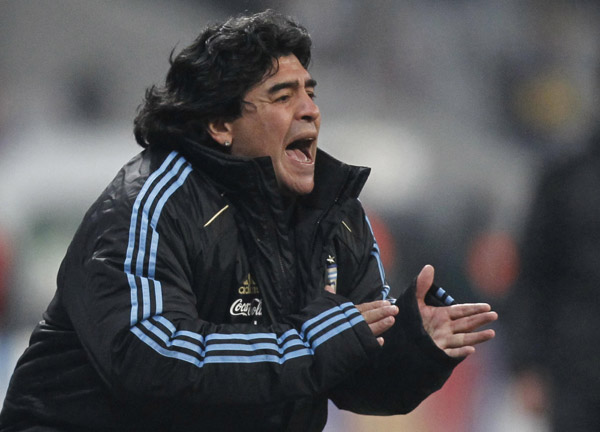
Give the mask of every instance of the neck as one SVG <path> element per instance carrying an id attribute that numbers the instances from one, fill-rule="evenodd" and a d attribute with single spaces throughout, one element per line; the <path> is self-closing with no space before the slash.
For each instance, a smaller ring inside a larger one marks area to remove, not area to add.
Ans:
<path id="1" fill-rule="evenodd" d="M 285 222 L 287 226 L 291 226 L 293 222 L 293 218 L 295 209 L 296 200 L 296 196 L 284 194 L 282 195 L 283 211 L 283 217 Z"/>

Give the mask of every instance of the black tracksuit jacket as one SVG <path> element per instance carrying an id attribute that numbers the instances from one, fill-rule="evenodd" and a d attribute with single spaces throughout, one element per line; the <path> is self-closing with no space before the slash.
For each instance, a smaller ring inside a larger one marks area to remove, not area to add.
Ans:
<path id="1" fill-rule="evenodd" d="M 236 159 L 187 141 L 179 151 L 147 149 L 126 164 L 85 216 L 69 248 L 58 275 L 58 288 L 13 375 L 0 417 L 0 431 L 73 431 L 88 430 L 157 431 L 319 431 L 326 423 L 328 397 L 339 406 L 356 412 L 387 415 L 408 412 L 445 382 L 456 363 L 437 348 L 423 329 L 414 296 L 414 284 L 397 299 L 400 313 L 382 349 L 354 305 L 388 296 L 378 249 L 358 197 L 369 169 L 345 165 L 319 150 L 316 163 L 315 190 L 291 207 L 281 200 L 270 158 Z M 324 291 L 325 284 L 335 285 L 337 294 Z"/>

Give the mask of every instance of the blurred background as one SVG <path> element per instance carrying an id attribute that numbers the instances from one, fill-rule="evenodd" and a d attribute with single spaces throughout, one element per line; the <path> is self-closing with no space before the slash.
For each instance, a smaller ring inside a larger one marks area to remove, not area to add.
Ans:
<path id="1" fill-rule="evenodd" d="M 412 431 L 549 431 L 549 410 L 537 385 L 528 386 L 512 371 L 510 309 L 521 272 L 530 264 L 522 259 L 523 240 L 540 178 L 548 167 L 583 154 L 598 122 L 600 46 L 600 3 L 592 0 L 424 0 L 412 1 L 324 0 L 280 1 L 139 0 L 98 2 L 73 0 L 1 0 L 0 13 L 0 401 L 4 396 L 12 370 L 32 331 L 53 294 L 59 264 L 86 209 L 126 161 L 140 150 L 133 139 L 132 122 L 147 86 L 164 81 L 170 52 L 188 45 L 206 25 L 244 11 L 259 11 L 269 7 L 297 18 L 312 34 L 314 46 L 311 74 L 319 81 L 317 101 L 323 116 L 320 146 L 344 161 L 374 168 L 361 199 L 375 226 L 390 282 L 399 289 L 407 285 L 425 263 L 436 266 L 436 281 L 461 301 L 488 301 L 501 314 L 496 339 L 460 365 L 445 387 L 407 416 L 388 418 L 366 417 L 340 412 L 332 405 L 327 431 L 407 430 Z"/>

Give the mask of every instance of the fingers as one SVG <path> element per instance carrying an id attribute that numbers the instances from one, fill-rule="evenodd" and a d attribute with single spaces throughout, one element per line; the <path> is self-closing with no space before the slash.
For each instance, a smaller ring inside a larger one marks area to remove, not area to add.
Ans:
<path id="1" fill-rule="evenodd" d="M 495 321 L 498 319 L 498 314 L 492 310 L 490 304 L 480 303 L 478 304 L 469 304 L 455 305 L 448 308 L 448 313 L 449 317 L 452 321 L 452 329 L 453 333 L 469 333 L 474 331 L 479 328 Z"/>
<path id="2" fill-rule="evenodd" d="M 375 323 L 379 321 L 384 320 L 391 317 L 392 318 L 397 314 L 399 310 L 397 306 L 391 305 L 388 302 L 388 305 L 384 305 L 380 307 L 368 310 L 361 312 L 365 321 L 369 324 Z"/>
<path id="3" fill-rule="evenodd" d="M 380 335 L 393 326 L 395 322 L 394 316 L 398 314 L 399 310 L 397 306 L 391 305 L 390 301 L 380 300 L 375 301 L 356 305 L 356 307 L 362 315 L 372 332 L 377 338 L 379 345 L 383 347 L 384 339 L 378 335 Z M 325 290 L 335 294 L 335 292 L 330 285 L 325 286 Z"/>
<path id="4" fill-rule="evenodd" d="M 474 344 L 476 345 L 487 341 L 495 337 L 495 331 L 491 329 L 480 331 L 479 332 L 455 334 L 448 337 L 438 345 L 445 353 L 451 357 L 465 357 L 475 352 Z"/>
<path id="5" fill-rule="evenodd" d="M 391 305 L 390 301 L 384 300 L 378 300 L 373 302 L 358 304 L 360 305 L 356 305 L 356 308 L 364 315 L 365 312 L 372 310 Z"/>
<path id="6" fill-rule="evenodd" d="M 495 337 L 495 333 L 493 329 L 478 330 L 482 327 L 498 319 L 498 315 L 495 311 L 491 311 L 490 305 L 483 303 L 476 304 L 463 304 L 440 308 L 431 308 L 426 328 L 435 343 L 451 357 L 465 357 L 475 352 L 474 346 L 487 341 Z"/>
<path id="7" fill-rule="evenodd" d="M 434 277 L 434 268 L 430 265 L 425 265 L 417 277 L 417 285 L 416 294 L 417 300 L 425 301 L 424 300 L 427 292 L 433 283 Z"/>
<path id="8" fill-rule="evenodd" d="M 460 318 L 469 316 L 490 311 L 492 307 L 488 304 L 484 303 L 469 303 L 467 304 L 461 304 L 453 305 L 448 307 L 448 312 L 451 319 L 455 320 Z"/>
<path id="9" fill-rule="evenodd" d="M 475 352 L 475 348 L 471 346 L 466 347 L 447 349 L 443 351 L 449 356 L 455 358 L 463 358 L 468 356 L 474 353 Z"/>
<path id="10" fill-rule="evenodd" d="M 369 326 L 373 334 L 377 337 L 393 326 L 395 320 L 394 316 L 397 315 L 399 310 L 397 306 L 392 305 L 387 301 L 377 301 L 361 304 L 356 306 Z M 383 340 L 379 343 L 382 344 Z"/>
<path id="11" fill-rule="evenodd" d="M 471 333 L 464 333 L 452 335 L 452 336 L 447 338 L 447 342 L 445 348 L 459 348 L 467 346 L 473 346 L 482 343 L 491 339 L 495 337 L 495 331 L 491 329 L 487 329 L 482 331 Z"/>
<path id="12" fill-rule="evenodd" d="M 453 322 L 453 329 L 455 333 L 468 333 L 497 320 L 498 316 L 497 312 L 490 311 L 458 319 Z"/>
<path id="13" fill-rule="evenodd" d="M 494 329 L 477 330 L 494 321 L 498 318 L 497 313 L 491 310 L 491 305 L 483 303 L 463 304 L 439 308 L 426 305 L 424 301 L 426 295 L 434 280 L 434 268 L 430 265 L 425 265 L 417 277 L 416 296 L 424 327 L 437 346 L 443 350 L 451 357 L 465 357 L 475 352 L 475 345 L 485 342 L 495 337 Z"/>
<path id="14" fill-rule="evenodd" d="M 378 336 L 382 334 L 390 328 L 392 327 L 395 322 L 395 318 L 392 316 L 388 316 L 388 317 L 370 324 L 369 323 L 369 327 L 374 335 Z"/>

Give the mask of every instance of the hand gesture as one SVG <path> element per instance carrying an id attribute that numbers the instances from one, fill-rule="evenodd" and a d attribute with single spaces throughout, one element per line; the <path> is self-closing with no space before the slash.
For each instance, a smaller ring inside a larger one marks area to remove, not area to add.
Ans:
<path id="1" fill-rule="evenodd" d="M 438 307 L 430 306 L 425 303 L 425 296 L 434 279 L 434 268 L 427 264 L 421 271 L 417 278 L 416 297 L 424 328 L 438 347 L 444 351 L 448 356 L 458 358 L 467 356 L 475 352 L 475 345 L 491 339 L 495 336 L 494 330 L 490 329 L 476 331 L 481 327 L 486 325 L 496 320 L 498 316 L 496 312 L 491 311 L 490 305 L 485 303 L 467 304 L 460 304 L 444 307 Z"/>
<path id="2" fill-rule="evenodd" d="M 356 305 L 356 307 L 360 312 L 376 338 L 381 347 L 384 342 L 384 338 L 379 336 L 394 325 L 395 320 L 394 316 L 398 314 L 399 310 L 397 306 L 391 305 L 390 301 L 380 300 Z M 325 290 L 335 294 L 334 288 L 328 285 L 326 285 Z"/>

